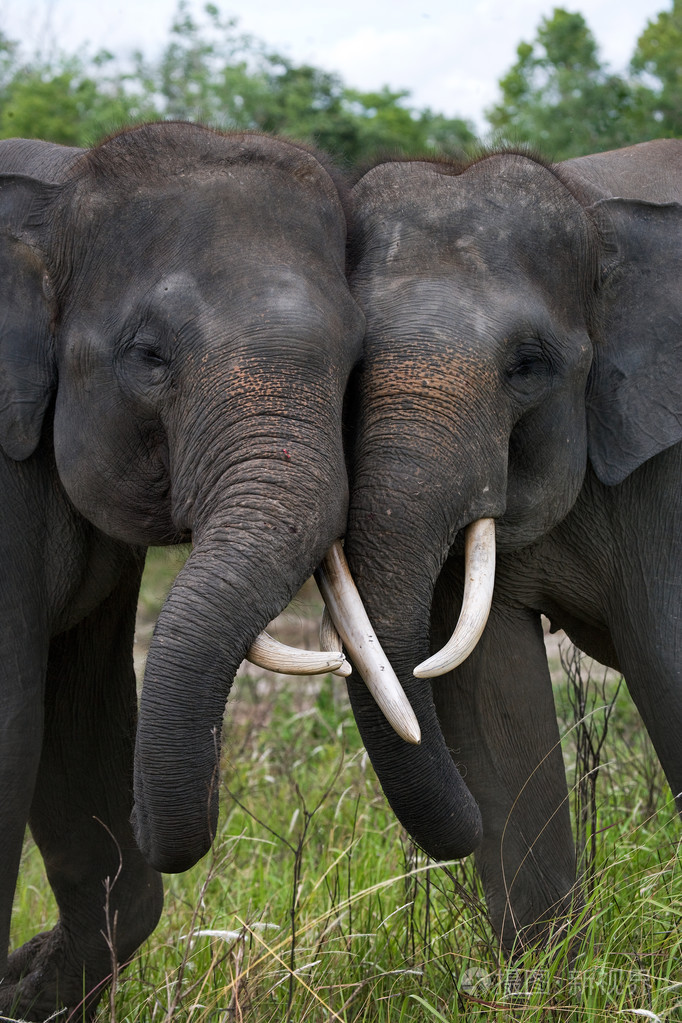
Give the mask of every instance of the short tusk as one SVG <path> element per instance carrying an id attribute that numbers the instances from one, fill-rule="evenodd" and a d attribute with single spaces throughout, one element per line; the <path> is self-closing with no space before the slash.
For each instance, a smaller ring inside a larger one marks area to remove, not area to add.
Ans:
<path id="1" fill-rule="evenodd" d="M 421 734 L 418 722 L 410 703 L 382 649 L 371 625 L 350 573 L 340 542 L 335 542 L 316 572 L 316 580 L 333 621 L 349 653 L 377 704 L 395 731 L 407 742 L 418 745 L 421 741 Z"/>
<path id="2" fill-rule="evenodd" d="M 320 625 L 319 635 L 320 649 L 324 651 L 335 651 L 342 650 L 343 646 L 341 638 L 333 623 L 327 607 L 325 605 Z M 352 673 L 352 669 L 349 663 L 345 659 L 340 668 L 332 673 L 338 676 L 347 677 Z"/>
<path id="3" fill-rule="evenodd" d="M 350 675 L 351 669 L 339 647 L 334 651 L 307 651 L 282 644 L 264 631 L 258 636 L 249 649 L 246 656 L 248 660 L 256 666 L 280 673 L 299 675 L 325 674 L 331 672 Z"/>
<path id="4" fill-rule="evenodd" d="M 470 524 L 465 531 L 465 583 L 462 606 L 458 622 L 450 640 L 442 649 L 414 668 L 415 678 L 430 678 L 442 675 L 461 664 L 473 651 L 483 632 L 489 615 L 493 593 L 495 574 L 495 524 L 492 518 L 478 520 Z"/>

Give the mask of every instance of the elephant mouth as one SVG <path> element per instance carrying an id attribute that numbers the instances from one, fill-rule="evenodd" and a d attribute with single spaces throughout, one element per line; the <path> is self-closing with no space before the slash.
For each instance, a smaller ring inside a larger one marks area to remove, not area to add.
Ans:
<path id="1" fill-rule="evenodd" d="M 338 540 L 332 546 L 315 573 L 317 583 L 326 605 L 320 631 L 320 652 L 300 650 L 283 645 L 263 631 L 248 650 L 247 659 L 260 667 L 295 675 L 329 672 L 345 677 L 351 674 L 351 668 L 343 653 L 344 645 L 378 706 L 395 732 L 408 743 L 419 744 L 421 740 L 420 727 L 411 705 L 373 629 L 349 570 L 341 544 Z M 452 636 L 445 646 L 414 669 L 415 678 L 426 679 L 444 674 L 463 662 L 475 648 L 485 628 L 491 607 L 495 574 L 495 522 L 487 517 L 471 523 L 465 530 L 465 586 L 461 612 Z"/>

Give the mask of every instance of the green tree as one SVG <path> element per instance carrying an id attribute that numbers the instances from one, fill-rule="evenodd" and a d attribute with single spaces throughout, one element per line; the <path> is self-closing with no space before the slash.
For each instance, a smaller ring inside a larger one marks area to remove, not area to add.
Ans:
<path id="1" fill-rule="evenodd" d="M 13 77 L 16 71 L 17 63 L 18 43 L 11 41 L 0 29 L 0 91 L 4 89 Z"/>
<path id="2" fill-rule="evenodd" d="M 673 0 L 672 9 L 660 13 L 655 20 L 649 21 L 638 41 L 631 65 L 634 74 L 642 82 L 652 78 L 657 81 L 653 87 L 647 84 L 642 87 L 643 111 L 648 121 L 647 129 L 654 126 L 659 137 L 682 137 L 682 0 Z"/>
<path id="3" fill-rule="evenodd" d="M 223 16 L 214 4 L 206 4 L 199 20 L 192 14 L 187 0 L 180 0 L 170 31 L 170 38 L 157 61 L 149 61 L 141 51 L 134 53 L 134 65 L 131 77 L 144 97 L 151 97 L 163 118 L 200 121 L 229 129 L 255 127 L 250 111 L 260 107 L 269 88 L 265 71 L 269 60 L 262 44 L 248 35 L 236 32 L 236 19 Z"/>
<path id="4" fill-rule="evenodd" d="M 266 76 L 267 90 L 262 99 L 259 109 L 253 111 L 255 124 L 259 129 L 308 141 L 337 155 L 353 147 L 357 132 L 355 121 L 344 100 L 344 86 L 340 77 L 310 65 L 297 66 L 286 58 L 273 53 Z"/>
<path id="5" fill-rule="evenodd" d="M 214 4 L 205 6 L 201 20 L 191 14 L 187 0 L 181 0 L 171 30 L 171 40 L 156 63 L 151 63 L 138 53 L 134 78 L 142 84 L 143 94 L 155 97 L 163 116 L 198 120 L 228 129 L 253 129 L 287 135 L 328 150 L 333 156 L 348 163 L 365 162 L 385 152 L 454 152 L 475 139 L 472 127 L 461 119 L 449 119 L 429 111 L 415 111 L 404 105 L 409 93 L 387 89 L 366 94 L 347 87 L 339 76 L 308 64 L 297 65 L 285 55 L 269 51 L 262 42 L 249 35 L 237 32 L 235 19 L 224 18 Z"/>
<path id="6" fill-rule="evenodd" d="M 238 31 L 234 18 L 225 17 L 214 3 L 206 4 L 198 15 L 193 14 L 188 0 L 180 0 L 170 31 L 170 36 L 159 57 L 150 61 L 141 51 L 133 53 L 126 68 L 111 53 L 63 55 L 44 61 L 39 54 L 20 62 L 18 46 L 0 33 L 0 136 L 38 137 L 67 144 L 88 145 L 122 125 L 143 119 L 172 118 L 200 121 L 225 129 L 254 129 L 291 136 L 329 151 L 335 158 L 349 164 L 366 163 L 384 154 L 425 152 L 454 153 L 474 140 L 473 127 L 463 120 L 408 106 L 409 93 L 385 88 L 368 94 L 347 87 L 339 76 L 308 64 L 298 65 L 287 57 L 269 50 L 262 41 Z"/>
<path id="7" fill-rule="evenodd" d="M 612 148 L 638 140 L 641 126 L 642 92 L 627 78 L 609 73 L 600 62 L 596 42 L 582 15 L 556 8 L 550 17 L 542 18 L 533 43 L 522 42 L 517 49 L 517 61 L 500 82 L 501 100 L 487 112 L 489 123 L 499 138 L 505 141 L 536 144 L 556 160 Z"/>
<path id="8" fill-rule="evenodd" d="M 343 100 L 354 116 L 355 135 L 353 149 L 346 155 L 354 163 L 368 163 L 380 157 L 396 154 L 413 155 L 424 153 L 439 155 L 456 155 L 476 140 L 471 123 L 459 118 L 448 118 L 429 109 L 416 110 L 405 105 L 410 93 L 406 91 L 393 91 L 385 87 L 376 92 L 362 92 L 345 88 Z"/>
<path id="9" fill-rule="evenodd" d="M 126 73 L 120 70 L 112 54 L 102 51 L 91 57 L 86 54 L 71 55 L 59 53 L 45 60 L 39 53 L 26 58 L 21 55 L 19 45 L 0 32 L 0 137 L 40 138 L 71 145 L 89 145 L 124 124 L 155 116 L 157 112 L 150 97 L 145 97 Z"/>

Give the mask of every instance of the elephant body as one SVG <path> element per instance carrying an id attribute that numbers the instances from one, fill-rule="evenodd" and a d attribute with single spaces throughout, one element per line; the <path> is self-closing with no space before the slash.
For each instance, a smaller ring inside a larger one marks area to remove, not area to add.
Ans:
<path id="1" fill-rule="evenodd" d="M 328 169 L 303 146 L 258 135 L 225 135 L 192 125 L 168 123 L 126 130 L 87 152 L 22 140 L 0 143 L 0 248 L 3 315 L 0 325 L 0 602 L 2 622 L 0 666 L 0 1013 L 44 1019 L 62 1005 L 90 1017 L 113 966 L 105 936 L 116 915 L 115 956 L 124 964 L 155 927 L 163 903 L 159 870 L 185 869 L 207 850 L 215 828 L 221 722 L 233 675 L 255 637 L 287 603 L 345 527 L 347 487 L 341 436 L 342 395 L 362 338 L 362 317 L 350 297 L 344 273 L 346 223 L 341 194 Z M 139 728 L 132 651 L 136 604 L 146 545 L 191 540 L 194 547 L 163 609 L 148 658 Z M 57 926 L 6 957 L 13 896 L 27 821 L 42 855 L 60 912 Z"/>
<path id="2" fill-rule="evenodd" d="M 506 950 L 543 938 L 575 897 L 576 864 L 564 771 L 540 614 L 544 614 L 585 652 L 623 673 L 679 805 L 682 791 L 682 382 L 682 143 L 671 139 L 551 165 L 522 153 L 491 153 L 468 165 L 416 161 L 381 164 L 355 185 L 352 290 L 367 318 L 365 352 L 350 404 L 356 421 L 346 553 L 365 606 L 421 722 L 422 746 L 408 747 L 389 732 L 358 685 L 349 684 L 358 724 L 387 796 L 398 816 L 422 847 L 437 859 L 475 852 L 494 925 Z M 497 559 L 492 607 L 483 635 L 467 660 L 430 683 L 412 678 L 413 669 L 453 633 L 464 589 L 463 531 L 485 517 L 495 520 Z"/>

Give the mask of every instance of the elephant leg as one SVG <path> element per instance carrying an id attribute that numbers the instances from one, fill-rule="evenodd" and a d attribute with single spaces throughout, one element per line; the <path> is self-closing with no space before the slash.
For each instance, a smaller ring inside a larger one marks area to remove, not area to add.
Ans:
<path id="1" fill-rule="evenodd" d="M 682 648 L 682 629 L 677 641 L 677 654 L 675 659 L 669 658 L 668 636 L 660 646 L 642 641 L 637 642 L 632 631 L 619 637 L 614 629 L 619 650 L 619 658 L 628 688 L 646 728 L 673 794 L 678 813 L 682 816 L 682 749 L 680 743 L 680 736 L 682 732 L 682 668 L 679 652 Z M 644 615 L 633 628 L 639 630 L 647 623 Z M 673 623 L 673 628 L 679 628 L 678 623 Z"/>
<path id="2" fill-rule="evenodd" d="M 40 640 L 47 630 L 21 628 L 17 620 L 27 623 L 31 616 L 15 595 L 15 609 L 18 602 L 20 614 L 17 618 L 6 605 L 3 609 L 3 627 L 0 639 L 0 980 L 5 977 L 13 900 L 24 838 L 40 760 L 43 729 L 43 695 L 48 643 Z M 0 1007 L 4 1006 L 3 986 L 0 982 Z"/>
<path id="3" fill-rule="evenodd" d="M 608 506 L 610 524 L 618 554 L 609 625 L 620 667 L 677 802 L 678 811 L 682 813 L 682 615 L 682 503 L 680 485 L 682 474 L 682 444 L 677 444 L 653 458 L 617 488 L 605 491 L 615 508 Z"/>
<path id="4" fill-rule="evenodd" d="M 650 585 L 648 592 L 649 604 L 630 616 L 625 614 L 611 627 L 620 663 L 628 688 L 650 737 L 675 799 L 678 811 L 682 815 L 682 746 L 680 742 L 682 731 L 682 618 L 672 614 L 652 592 L 656 587 Z M 680 588 L 679 577 L 675 582 L 676 588 Z M 659 597 L 663 596 L 664 590 L 662 586 Z"/>
<path id="5" fill-rule="evenodd" d="M 619 654 L 628 688 L 651 739 L 673 794 L 678 811 L 682 816 L 682 748 L 680 742 L 682 731 L 682 662 L 679 655 L 682 650 L 682 625 L 678 622 L 670 623 L 671 630 L 676 630 L 680 633 L 670 648 L 671 636 L 660 637 L 660 641 L 642 640 L 640 630 L 649 624 L 655 630 L 656 624 L 648 621 L 645 614 L 631 630 L 623 630 L 623 635 L 618 635 L 619 629 L 615 630 Z"/>
<path id="6" fill-rule="evenodd" d="M 57 637 L 51 644 L 47 677 L 43 748 L 29 822 L 59 908 L 59 921 L 52 931 L 37 936 L 9 957 L 7 976 L 0 990 L 0 1010 L 33 1019 L 45 1017 L 64 1004 L 89 1019 L 112 972 L 114 960 L 124 965 L 156 926 L 164 900 L 160 876 L 144 862 L 136 846 L 131 828 L 133 751 L 136 720 L 136 694 L 132 658 L 134 619 L 139 573 L 133 569 L 99 608 L 72 630 Z"/>
<path id="7" fill-rule="evenodd" d="M 483 821 L 483 839 L 475 855 L 493 925 L 506 951 L 519 951 L 526 943 L 547 940 L 553 921 L 565 915 L 572 904 L 576 876 L 575 847 L 571 828 L 566 779 L 540 616 L 523 608 L 508 609 L 494 605 L 483 637 L 470 657 L 454 672 L 432 682 L 436 707 L 447 744 L 480 808 Z M 452 630 L 452 615 L 443 611 L 434 614 L 434 644 L 442 643 Z"/>

